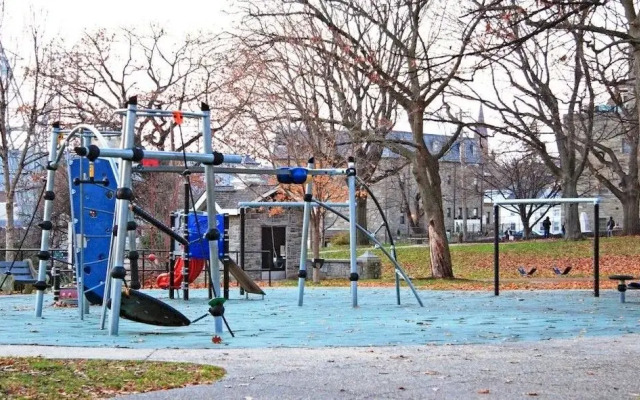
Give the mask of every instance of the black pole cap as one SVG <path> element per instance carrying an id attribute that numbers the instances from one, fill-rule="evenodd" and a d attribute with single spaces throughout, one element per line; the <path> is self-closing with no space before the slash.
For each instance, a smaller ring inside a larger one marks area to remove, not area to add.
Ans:
<path id="1" fill-rule="evenodd" d="M 352 281 L 357 281 L 359 280 L 359 276 L 358 273 L 351 273 L 349 277 L 349 280 Z"/>
<path id="2" fill-rule="evenodd" d="M 59 129 L 60 127 L 60 122 L 58 121 L 54 121 L 56 122 L 53 122 L 51 126 L 55 129 Z"/>
<path id="3" fill-rule="evenodd" d="M 116 190 L 116 199 L 127 200 L 132 200 L 133 198 L 133 192 L 130 188 L 126 187 L 121 187 Z"/>
<path id="4" fill-rule="evenodd" d="M 53 227 L 53 225 L 51 221 L 43 221 L 38 224 L 38 226 L 43 230 L 51 230 Z"/>
<path id="5" fill-rule="evenodd" d="M 212 307 L 210 307 L 209 311 L 212 316 L 216 317 L 220 317 L 224 315 L 225 308 L 224 307 L 222 304 L 219 304 Z"/>
<path id="6" fill-rule="evenodd" d="M 218 229 L 214 228 L 212 228 L 205 234 L 205 238 L 209 241 L 214 241 L 219 239 L 220 237 L 220 233 Z"/>
<path id="7" fill-rule="evenodd" d="M 100 155 L 100 149 L 98 146 L 94 145 L 90 145 L 88 148 L 88 152 L 86 156 L 89 161 L 95 161 Z"/>
<path id="8" fill-rule="evenodd" d="M 207 103 L 203 102 L 201 102 L 200 107 L 201 111 L 210 111 L 210 107 Z"/>
<path id="9" fill-rule="evenodd" d="M 128 100 L 126 104 L 127 105 L 137 105 L 138 103 L 138 97 L 137 95 L 135 96 L 131 96 Z"/>
<path id="10" fill-rule="evenodd" d="M 51 255 L 49 251 L 40 251 L 37 255 L 38 259 L 41 260 L 45 261 L 50 259 Z"/>
<path id="11" fill-rule="evenodd" d="M 315 162 L 315 157 L 312 157 L 308 159 L 308 163 L 310 164 L 314 164 Z"/>
<path id="12" fill-rule="evenodd" d="M 46 282 L 42 281 L 36 281 L 33 285 L 34 288 L 39 291 L 44 291 L 47 287 L 47 286 Z"/>
<path id="13" fill-rule="evenodd" d="M 355 157 L 351 156 L 348 157 L 348 162 L 355 162 Z"/>
<path id="14" fill-rule="evenodd" d="M 298 278 L 306 279 L 307 277 L 307 271 L 305 270 L 300 270 L 298 274 Z"/>
<path id="15" fill-rule="evenodd" d="M 126 275 L 126 271 L 124 267 L 122 266 L 117 266 L 113 268 L 111 272 L 111 277 L 115 279 L 124 279 Z"/>

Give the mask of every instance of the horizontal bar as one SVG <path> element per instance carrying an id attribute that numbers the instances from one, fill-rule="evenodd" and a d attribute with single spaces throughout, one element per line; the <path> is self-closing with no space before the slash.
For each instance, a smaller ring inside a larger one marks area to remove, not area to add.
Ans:
<path id="1" fill-rule="evenodd" d="M 144 109 L 140 109 L 135 112 L 137 117 L 173 117 L 175 111 L 165 110 Z M 196 112 L 180 111 L 183 117 L 190 118 L 202 118 L 206 115 L 200 112 Z M 128 109 L 118 109 L 113 112 L 119 115 L 126 115 Z"/>
<path id="2" fill-rule="evenodd" d="M 105 131 L 99 130 L 100 133 L 104 136 L 121 136 L 123 132 L 119 131 L 110 131 L 112 130 Z M 95 136 L 95 135 L 91 130 L 87 129 L 83 129 L 81 135 L 86 135 Z M 68 129 L 66 130 L 60 130 L 59 133 L 62 134 L 66 135 L 72 132 L 72 131 L 76 132 L 78 130 Z"/>
<path id="3" fill-rule="evenodd" d="M 279 175 L 290 174 L 289 170 L 275 168 L 257 168 L 225 167 L 214 167 L 213 168 L 214 173 L 242 174 L 263 175 Z M 139 166 L 133 169 L 134 172 L 171 172 L 180 173 L 184 171 L 184 167 L 174 166 L 169 166 L 147 167 Z M 345 175 L 347 170 L 341 169 L 337 169 L 333 170 L 329 169 L 321 169 L 317 170 L 308 170 L 309 175 Z M 189 170 L 194 173 L 204 173 L 204 168 L 200 167 L 189 167 Z"/>
<path id="4" fill-rule="evenodd" d="M 513 199 L 495 200 L 492 204 L 499 205 L 505 205 L 528 204 L 549 204 L 576 203 L 583 203 L 600 204 L 601 200 L 600 198 L 549 198 L 547 199 Z"/>
<path id="5" fill-rule="evenodd" d="M 205 163 L 213 163 L 214 159 L 214 154 L 209 154 L 186 152 L 184 153 L 178 152 L 142 150 L 144 159 L 169 160 L 175 160 L 179 161 L 184 160 Z M 133 149 L 100 148 L 98 158 L 115 158 L 132 159 L 134 156 Z M 242 163 L 244 157 L 239 155 L 231 155 L 223 154 L 223 163 Z M 87 149 L 83 147 L 85 155 L 87 153 Z"/>
<path id="6" fill-rule="evenodd" d="M 283 208 L 291 207 L 289 208 L 298 207 L 303 207 L 305 204 L 305 202 L 239 202 L 238 207 L 254 208 L 265 207 L 285 207 Z M 348 207 L 350 203 L 321 203 L 330 207 Z M 319 205 L 312 202 L 311 206 L 316 207 L 322 207 Z"/>

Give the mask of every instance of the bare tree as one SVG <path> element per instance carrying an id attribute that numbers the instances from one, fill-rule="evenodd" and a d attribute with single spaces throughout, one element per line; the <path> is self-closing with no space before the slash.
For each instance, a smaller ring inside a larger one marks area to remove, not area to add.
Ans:
<path id="1" fill-rule="evenodd" d="M 501 157 L 488 160 L 484 166 L 482 177 L 491 191 L 505 198 L 513 197 L 522 199 L 539 198 L 553 199 L 558 195 L 560 188 L 555 177 L 537 155 L 525 152 L 514 155 L 506 154 Z M 526 204 L 504 206 L 504 208 L 519 215 L 523 226 L 523 236 L 526 240 L 531 235 L 532 229 L 542 218 L 542 216 L 554 205 Z M 540 211 L 540 216 L 536 219 L 531 219 Z"/>
<path id="2" fill-rule="evenodd" d="M 515 6 L 504 8 L 487 23 L 485 41 L 478 44 L 482 50 L 495 45 L 491 51 L 482 51 L 480 54 L 488 71 L 493 92 L 489 96 L 485 87 L 481 90 L 469 88 L 473 98 L 500 115 L 500 125 L 493 127 L 496 131 L 521 141 L 526 148 L 536 151 L 540 158 L 561 184 L 563 198 L 578 198 L 578 182 L 586 167 L 589 151 L 588 146 L 581 145 L 582 140 L 590 141 L 593 137 L 594 121 L 594 105 L 598 96 L 593 84 L 591 72 L 586 61 L 587 44 L 584 31 L 578 30 L 567 32 L 556 29 L 540 29 L 535 19 L 562 13 L 562 18 L 579 21 L 589 19 L 591 9 L 580 5 L 570 6 L 566 12 L 549 5 L 531 14 L 521 7 Z M 576 239 L 581 237 L 578 208 L 576 204 L 568 204 L 565 209 L 567 238 Z"/>
<path id="3" fill-rule="evenodd" d="M 91 33 L 87 32 L 79 42 L 70 47 L 63 42 L 58 45 L 57 54 L 59 61 L 48 73 L 54 80 L 64 120 L 72 122 L 80 121 L 119 130 L 121 122 L 113 113 L 133 95 L 137 95 L 140 106 L 147 108 L 180 109 L 198 108 L 200 102 L 209 103 L 212 109 L 213 132 L 220 130 L 234 117 L 235 109 L 228 109 L 225 93 L 233 90 L 231 82 L 222 80 L 224 68 L 235 69 L 243 66 L 230 67 L 233 61 L 218 37 L 202 33 L 195 34 L 175 39 L 164 29 L 154 26 L 145 30 L 123 29 L 113 32 L 102 29 Z M 197 130 L 184 139 L 184 145 L 179 139 L 174 120 L 148 117 L 137 124 L 137 143 L 159 149 L 179 150 L 197 142 L 201 135 Z"/>
<path id="4" fill-rule="evenodd" d="M 466 14 L 463 5 L 453 5 L 427 0 L 400 3 L 390 0 L 375 2 L 364 1 L 318 0 L 314 1 L 298 0 L 270 7 L 263 4 L 249 8 L 249 15 L 259 21 L 268 30 L 275 19 L 288 19 L 296 23 L 312 22 L 321 26 L 322 36 L 298 35 L 270 30 L 264 45 L 277 41 L 292 41 L 305 44 L 323 53 L 323 46 L 316 43 L 333 43 L 338 49 L 325 52 L 324 56 L 350 65 L 366 75 L 376 89 L 387 94 L 405 112 L 411 127 L 411 141 L 389 140 L 383 133 L 368 136 L 366 140 L 384 143 L 411 162 L 423 205 L 430 242 L 432 274 L 436 277 L 454 277 L 444 223 L 438 160 L 445 155 L 463 129 L 461 125 L 450 137 L 446 144 L 436 152 L 428 148 L 424 140 L 424 118 L 438 107 L 438 101 L 445 88 L 461 74 L 462 57 L 475 33 L 483 14 Z"/>
<path id="5" fill-rule="evenodd" d="M 18 240 L 15 222 L 17 197 L 21 191 L 32 189 L 32 182 L 29 176 L 34 170 L 34 162 L 42 158 L 42 154 L 38 146 L 42 144 L 42 133 L 46 131 L 47 117 L 53 97 L 45 85 L 44 69 L 50 61 L 50 47 L 44 42 L 37 26 L 30 26 L 28 37 L 21 47 L 11 50 L 0 44 L 0 159 L 2 163 L 2 183 L 5 197 L 6 227 L 5 245 L 7 250 L 14 249 Z M 7 257 L 12 257 L 7 251 Z"/>

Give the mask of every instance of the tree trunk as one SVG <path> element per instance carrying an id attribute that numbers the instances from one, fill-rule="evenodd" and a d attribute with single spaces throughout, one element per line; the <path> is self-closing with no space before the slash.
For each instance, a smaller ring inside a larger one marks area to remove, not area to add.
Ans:
<path id="1" fill-rule="evenodd" d="M 432 276 L 436 278 L 454 278 L 452 267 L 451 258 L 445 228 L 442 201 L 441 185 L 438 161 L 424 151 L 418 151 L 416 158 L 412 160 L 415 167 L 413 171 L 421 196 L 429 238 L 430 256 Z"/>
<path id="2" fill-rule="evenodd" d="M 462 241 L 466 241 L 468 238 L 468 215 L 467 192 L 466 177 L 465 175 L 466 169 L 465 165 L 461 162 L 461 183 L 462 205 Z M 462 152 L 462 148 L 460 151 Z"/>
<path id="3" fill-rule="evenodd" d="M 6 202 L 5 206 L 7 222 L 5 232 L 5 261 L 13 261 L 16 256 L 15 252 L 13 251 L 16 247 L 15 227 L 14 213 L 15 209 L 14 205 L 15 197 L 13 190 L 9 190 L 6 195 Z"/>
<path id="4" fill-rule="evenodd" d="M 359 225 L 368 230 L 367 219 L 367 211 L 368 195 L 366 194 L 356 196 L 356 221 Z M 369 240 L 367 236 L 359 230 L 357 232 L 357 245 L 369 245 Z"/>
<path id="5" fill-rule="evenodd" d="M 634 191 L 628 194 L 622 199 L 623 213 L 623 217 L 622 226 L 624 235 L 636 235 L 640 233 L 640 225 L 639 227 L 640 214 L 639 210 L 640 206 L 640 191 Z"/>
<path id="6" fill-rule="evenodd" d="M 565 225 L 566 232 L 565 239 L 576 240 L 582 239 L 582 235 L 579 216 L 579 208 L 577 203 L 568 203 L 564 205 Z M 578 197 L 577 188 L 577 182 L 569 178 L 564 179 L 562 188 L 563 198 L 574 198 Z M 598 223 L 598 221 L 594 221 L 594 223 Z"/>

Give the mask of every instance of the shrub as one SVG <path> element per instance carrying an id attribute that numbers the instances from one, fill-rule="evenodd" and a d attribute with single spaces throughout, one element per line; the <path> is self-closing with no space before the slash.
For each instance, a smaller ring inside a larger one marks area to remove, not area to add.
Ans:
<path id="1" fill-rule="evenodd" d="M 349 233 L 347 232 L 343 232 L 334 236 L 330 239 L 330 243 L 333 245 L 348 245 L 350 242 L 349 237 Z"/>

